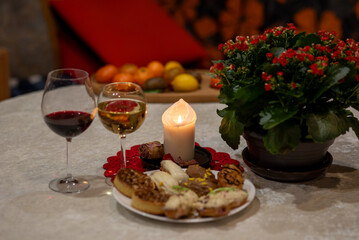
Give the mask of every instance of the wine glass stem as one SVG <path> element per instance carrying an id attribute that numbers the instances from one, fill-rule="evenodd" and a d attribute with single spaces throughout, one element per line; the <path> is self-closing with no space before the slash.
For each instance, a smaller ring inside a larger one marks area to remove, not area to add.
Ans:
<path id="1" fill-rule="evenodd" d="M 121 154 L 122 152 L 121 157 L 122 165 L 125 169 L 126 167 L 126 151 L 124 145 L 125 147 L 125 143 L 126 135 L 124 134 L 120 134 L 119 136 L 120 140 Z"/>
<path id="2" fill-rule="evenodd" d="M 67 180 L 71 180 L 72 176 L 71 171 L 71 166 L 69 160 L 69 145 L 71 142 L 72 138 L 66 138 L 66 178 Z"/>

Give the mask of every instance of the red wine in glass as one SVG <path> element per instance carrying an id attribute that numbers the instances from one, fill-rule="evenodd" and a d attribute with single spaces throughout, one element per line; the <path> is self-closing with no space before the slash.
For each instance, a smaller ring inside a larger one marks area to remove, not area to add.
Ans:
<path id="1" fill-rule="evenodd" d="M 85 112 L 77 111 L 61 111 L 44 115 L 44 119 L 49 128 L 57 134 L 66 138 L 71 138 L 76 136 L 80 134 L 86 130 L 91 124 L 93 119 L 91 114 Z"/>
<path id="2" fill-rule="evenodd" d="M 42 99 L 41 107 L 44 120 L 47 125 L 53 132 L 66 139 L 66 176 L 52 180 L 49 184 L 49 188 L 56 192 L 67 193 L 76 193 L 81 192 L 89 188 L 89 182 L 85 179 L 73 176 L 70 171 L 68 147 L 73 138 L 81 134 L 91 125 L 96 113 L 96 101 L 89 77 L 87 72 L 77 69 L 60 69 L 49 72 L 47 78 Z"/>

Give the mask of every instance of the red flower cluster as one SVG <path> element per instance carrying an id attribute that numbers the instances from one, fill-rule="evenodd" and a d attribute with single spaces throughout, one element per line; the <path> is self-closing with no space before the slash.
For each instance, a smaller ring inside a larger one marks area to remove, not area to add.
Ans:
<path id="1" fill-rule="evenodd" d="M 221 61 L 220 63 L 216 63 L 212 66 L 210 68 L 210 72 L 217 74 L 221 74 L 219 73 L 224 69 L 224 65 Z"/>
<path id="2" fill-rule="evenodd" d="M 313 63 L 310 67 L 311 70 L 307 70 L 310 72 L 314 75 L 322 76 L 324 73 L 323 69 L 319 69 L 318 66 L 318 64 L 317 63 Z"/>
<path id="3" fill-rule="evenodd" d="M 263 72 L 261 78 L 263 79 L 261 80 L 268 81 L 272 78 L 272 75 L 269 75 L 265 72 Z"/>
<path id="4" fill-rule="evenodd" d="M 295 24 L 288 24 L 286 28 L 281 26 L 268 29 L 262 34 L 249 37 L 237 36 L 235 40 L 231 40 L 219 45 L 219 50 L 221 50 L 228 59 L 236 58 L 237 54 L 248 57 L 242 59 L 250 59 L 251 56 L 257 54 L 267 48 L 265 55 L 266 61 L 262 64 L 272 64 L 281 68 L 277 73 L 263 71 L 260 77 L 265 82 L 264 87 L 266 91 L 274 90 L 283 87 L 289 90 L 297 89 L 301 85 L 292 80 L 291 76 L 296 72 L 305 70 L 309 75 L 306 77 L 326 77 L 327 73 L 332 65 L 348 64 L 359 70 L 359 43 L 352 39 L 344 41 L 336 39 L 336 33 L 333 32 L 319 31 L 316 35 L 321 43 L 318 42 L 299 47 L 293 46 L 284 48 L 280 45 L 286 45 L 288 39 L 292 38 L 297 34 Z M 219 79 L 227 78 L 229 71 L 234 71 L 233 75 L 243 76 L 247 76 L 248 72 L 243 72 L 243 68 L 251 69 L 250 63 L 248 66 L 237 66 L 234 62 L 226 61 L 216 62 L 210 69 L 210 72 L 216 74 Z M 285 82 L 286 78 L 289 78 L 290 82 Z M 345 82 L 343 79 L 337 83 Z M 305 72 L 301 76 L 305 78 Z M 276 47 L 270 48 L 272 44 Z M 359 81 L 358 76 L 355 81 Z"/>

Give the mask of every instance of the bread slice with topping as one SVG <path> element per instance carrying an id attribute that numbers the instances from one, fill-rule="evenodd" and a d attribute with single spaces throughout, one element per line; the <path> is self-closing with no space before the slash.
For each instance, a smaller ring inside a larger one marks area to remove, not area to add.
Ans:
<path id="1" fill-rule="evenodd" d="M 114 180 L 113 183 L 116 189 L 123 194 L 128 197 L 131 197 L 134 190 L 139 189 L 152 189 L 156 188 L 154 183 L 149 176 L 137 170 L 132 169 L 128 168 L 123 168 L 118 171 Z"/>
<path id="2" fill-rule="evenodd" d="M 165 214 L 163 209 L 166 203 L 170 196 L 164 192 L 156 189 L 155 190 L 145 189 L 138 189 L 133 192 L 132 196 L 131 205 L 132 207 L 144 212 L 157 215 L 161 215 Z"/>
<path id="3" fill-rule="evenodd" d="M 176 186 L 174 188 L 178 193 L 174 195 L 170 196 L 164 207 L 164 212 L 167 217 L 174 219 L 191 216 L 195 212 L 195 208 L 194 204 L 198 199 L 198 197 L 196 193 L 189 189 L 184 187 Z"/>
<path id="4" fill-rule="evenodd" d="M 229 211 L 234 208 L 238 207 L 245 203 L 248 197 L 248 193 L 236 187 L 231 188 L 218 188 L 214 190 L 207 195 L 200 197 L 195 204 L 199 216 L 204 217 L 216 217 L 228 215 Z"/>

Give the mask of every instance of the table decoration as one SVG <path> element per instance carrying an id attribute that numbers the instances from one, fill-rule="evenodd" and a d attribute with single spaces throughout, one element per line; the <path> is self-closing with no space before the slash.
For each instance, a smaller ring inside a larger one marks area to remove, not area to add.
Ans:
<path id="1" fill-rule="evenodd" d="M 247 142 L 249 159 L 258 167 L 287 172 L 299 171 L 303 172 L 310 171 L 323 167 L 323 162 L 327 155 L 327 149 L 333 142 L 335 138 L 347 132 L 351 128 L 359 138 L 359 121 L 348 108 L 359 109 L 359 43 L 350 38 L 345 41 L 337 39 L 335 33 L 320 31 L 316 33 L 297 33 L 294 24 L 289 24 L 285 27 L 281 26 L 266 30 L 263 34 L 252 36 L 240 36 L 219 45 L 219 49 L 224 53 L 227 59 L 216 61 L 210 70 L 222 82 L 219 98 L 227 107 L 218 111 L 218 115 L 223 118 L 219 130 L 223 139 L 232 149 L 237 149 L 240 142 L 240 135 L 244 136 Z M 324 149 L 320 149 L 321 155 L 309 163 L 305 161 L 307 156 L 302 155 L 302 165 L 289 166 L 292 159 L 285 159 L 286 154 L 294 151 L 293 155 L 301 155 L 296 152 L 300 143 L 324 144 Z M 252 133 L 259 135 L 257 143 L 252 143 Z M 261 155 L 256 145 L 261 145 L 266 152 Z M 272 164 L 272 159 L 282 162 L 280 166 Z M 270 156 L 268 159 L 261 156 Z"/>
<path id="2" fill-rule="evenodd" d="M 244 170 L 239 161 L 231 158 L 229 154 L 224 152 L 218 152 L 214 149 L 210 147 L 202 147 L 205 149 L 211 154 L 211 160 L 209 164 L 211 169 L 217 171 L 221 170 L 223 165 L 228 164 L 234 164 L 238 166 L 243 172 Z M 104 177 L 113 179 L 116 175 L 117 171 L 125 166 L 121 162 L 121 156 L 122 154 L 120 150 L 116 155 L 108 157 L 106 160 L 107 162 L 103 164 L 104 173 Z M 141 160 L 139 151 L 140 145 L 134 145 L 128 150 L 126 150 L 126 167 L 138 170 L 145 173 L 146 170 L 143 165 Z M 173 160 L 170 154 L 163 155 L 163 159 L 169 159 Z M 196 141 L 195 146 L 201 147 Z"/>
<path id="3" fill-rule="evenodd" d="M 195 137 L 195 124 L 197 119 L 197 115 L 190 105 L 182 99 L 180 99 L 165 111 L 162 116 L 162 121 L 164 128 L 164 150 L 165 154 L 170 153 L 176 159 L 180 157 L 183 161 L 188 161 L 192 160 L 194 155 Z"/>

